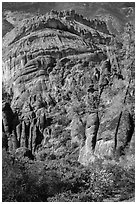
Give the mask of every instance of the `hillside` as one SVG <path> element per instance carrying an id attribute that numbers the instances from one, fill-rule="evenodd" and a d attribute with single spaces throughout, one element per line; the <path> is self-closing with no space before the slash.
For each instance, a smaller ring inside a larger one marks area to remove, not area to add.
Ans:
<path id="1" fill-rule="evenodd" d="M 35 3 L 23 3 L 23 5 L 16 3 L 3 3 L 3 12 L 7 9 L 11 8 L 11 13 L 7 12 L 4 17 L 4 27 L 7 20 L 15 26 L 10 32 L 4 31 L 2 57 L 3 65 L 2 69 L 3 73 L 2 79 L 3 85 L 2 119 L 3 135 L 3 148 L 10 153 L 15 160 L 22 159 L 26 157 L 37 162 L 43 162 L 38 165 L 46 165 L 51 163 L 50 169 L 59 168 L 59 163 L 65 162 L 68 166 L 67 162 L 74 163 L 69 166 L 80 165 L 80 168 L 89 168 L 90 165 L 95 165 L 97 161 L 110 162 L 124 161 L 129 159 L 129 155 L 134 155 L 135 135 L 134 130 L 135 116 L 134 112 L 135 98 L 135 57 L 134 48 L 135 44 L 134 39 L 134 9 L 124 8 L 124 14 L 119 13 L 116 18 L 112 11 L 103 15 L 102 9 L 110 10 L 110 5 L 102 5 L 101 10 L 94 3 L 94 7 L 98 8 L 92 18 L 87 18 L 73 10 L 61 10 L 66 4 L 60 5 L 60 3 L 54 5 L 49 4 L 49 8 L 54 7 L 60 7 L 59 11 L 53 9 L 44 15 L 42 8 L 37 14 Z M 94 196 L 88 195 L 85 201 L 99 201 Z M 17 9 L 24 13 L 24 19 L 20 20 Z M 129 22 L 125 23 L 123 16 L 126 13 Z M 75 3 L 75 7 L 80 10 L 81 5 Z M 56 195 L 52 202 L 60 200 Z M 118 9 L 115 3 L 115 15 Z M 102 193 L 100 200 L 105 198 Z M 13 23 L 13 17 L 16 12 L 16 16 Z M 80 201 L 76 196 L 74 201 Z M 30 13 L 30 6 L 32 6 L 32 13 Z M 84 5 L 89 8 L 92 5 Z M 54 196 L 49 194 L 50 197 Z"/>
<path id="2" fill-rule="evenodd" d="M 111 27 L 116 28 L 121 30 L 126 22 L 130 21 L 134 22 L 135 10 L 135 3 L 133 2 L 103 2 L 102 3 L 96 2 L 62 2 L 44 2 L 3 2 L 2 6 L 2 10 L 4 17 L 5 15 L 6 20 L 13 24 L 14 24 L 20 23 L 20 20 L 24 20 L 22 19 L 27 18 L 37 15 L 38 13 L 43 15 L 53 9 L 59 11 L 73 9 L 78 13 L 85 16 L 86 17 L 91 19 L 97 17 L 105 18 L 109 16 L 111 19 L 114 18 L 114 25 L 111 25 Z M 3 32 L 5 35 L 5 29 L 3 23 Z"/>

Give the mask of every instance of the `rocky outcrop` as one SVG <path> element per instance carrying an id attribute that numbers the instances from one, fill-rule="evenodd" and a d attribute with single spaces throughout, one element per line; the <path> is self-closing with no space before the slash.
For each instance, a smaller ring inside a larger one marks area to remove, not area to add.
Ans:
<path id="1" fill-rule="evenodd" d="M 3 86 L 6 91 L 11 97 L 11 103 L 3 102 L 3 146 L 11 152 L 19 148 L 28 149 L 34 154 L 40 150 L 47 149 L 60 157 L 64 155 L 63 150 L 69 148 L 79 148 L 79 162 L 86 165 L 94 161 L 96 157 L 101 157 L 112 156 L 118 153 L 120 155 L 125 154 L 129 146 L 134 130 L 134 117 L 132 99 L 134 99 L 134 77 L 129 84 L 130 75 L 122 62 L 118 63 L 119 59 L 114 53 L 113 46 L 109 46 L 114 40 L 114 36 L 110 34 L 107 25 L 104 21 L 97 19 L 89 20 L 78 14 L 73 11 L 52 11 L 48 14 L 31 18 L 24 21 L 3 38 Z"/>
<path id="2" fill-rule="evenodd" d="M 126 111 L 123 111 L 121 119 L 120 124 L 119 132 L 117 138 L 117 150 L 118 154 L 123 155 L 126 153 L 128 147 L 129 147 L 131 139 L 132 139 L 132 134 L 133 136 L 135 126 L 134 122 L 133 117 L 129 111 L 128 110 L 124 110 Z"/>
<path id="3" fill-rule="evenodd" d="M 70 126 L 71 126 L 71 144 L 74 146 L 78 146 L 82 147 L 85 139 L 85 129 L 84 125 L 85 126 L 83 122 L 78 115 L 74 115 Z"/>
<path id="4" fill-rule="evenodd" d="M 89 163 L 93 160 L 94 162 L 94 152 L 96 145 L 97 138 L 97 134 L 99 127 L 99 120 L 98 113 L 96 112 L 94 112 L 90 114 L 87 118 L 85 130 L 85 134 L 86 138 L 84 146 L 80 149 L 79 158 L 79 162 L 83 164 L 84 165 L 85 165 Z"/>

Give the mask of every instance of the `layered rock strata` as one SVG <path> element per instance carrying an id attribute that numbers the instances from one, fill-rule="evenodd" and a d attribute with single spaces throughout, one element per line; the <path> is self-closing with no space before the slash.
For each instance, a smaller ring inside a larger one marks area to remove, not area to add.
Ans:
<path id="1" fill-rule="evenodd" d="M 127 88 L 128 78 L 124 78 L 121 68 L 118 65 L 115 57 L 110 50 L 112 49 L 110 45 L 114 36 L 109 31 L 106 23 L 97 19 L 89 20 L 78 14 L 73 11 L 64 11 L 62 12 L 52 11 L 48 14 L 25 20 L 4 37 L 3 42 L 3 86 L 6 91 L 12 98 L 10 105 L 4 101 L 3 105 L 3 129 L 5 141 L 7 140 L 6 148 L 10 151 L 15 151 L 18 147 L 23 148 L 27 148 L 34 154 L 43 148 L 52 150 L 57 157 L 57 150 L 65 147 L 71 139 L 71 145 L 75 147 L 79 146 L 79 162 L 85 165 L 94 160 L 95 157 L 110 156 L 116 151 L 124 153 L 125 148 L 129 147 L 134 131 L 134 122 L 133 115 L 130 111 L 121 109 L 126 105 L 123 101 Z M 63 134 L 67 134 L 66 138 L 67 144 L 63 143 Z M 133 97 L 128 92 L 126 100 L 130 100 Z M 119 122 L 119 116 L 122 110 L 122 115 Z M 60 117 L 66 118 L 60 122 Z M 133 89 L 132 82 L 129 88 Z"/>

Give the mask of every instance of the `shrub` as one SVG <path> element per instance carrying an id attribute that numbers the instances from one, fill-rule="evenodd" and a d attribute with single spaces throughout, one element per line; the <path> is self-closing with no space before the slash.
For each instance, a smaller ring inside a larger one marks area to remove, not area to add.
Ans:
<path id="1" fill-rule="evenodd" d="M 44 168 L 44 164 L 43 166 L 35 162 L 31 163 L 30 164 L 28 160 L 27 163 L 22 161 L 17 161 L 9 155 L 4 151 L 3 154 L 3 172 L 2 177 L 3 175 L 2 184 L 2 198 L 3 202 L 38 202 L 47 201 L 47 196 L 52 195 L 57 191 L 59 182 L 58 176 L 52 170 L 51 172 L 47 171 L 45 172 Z"/>
<path id="2" fill-rule="evenodd" d="M 9 155 L 4 151 L 3 150 L 3 155 L 2 170 L 3 174 L 2 175 L 2 198 L 4 202 L 14 202 L 21 201 L 24 196 L 25 196 L 24 194 L 26 186 L 25 177 L 24 167 L 23 165 L 19 163 L 17 164 L 14 160 L 14 158 Z"/>
<path id="3" fill-rule="evenodd" d="M 121 166 L 120 165 L 119 163 L 113 162 L 108 162 L 105 164 L 102 160 L 98 160 L 93 164 L 87 168 L 83 167 L 80 165 L 69 164 L 70 161 L 68 159 L 68 164 L 66 161 L 59 164 L 61 165 L 57 167 L 57 171 L 59 171 L 61 175 L 62 186 L 61 187 L 61 192 L 47 199 L 50 202 L 101 202 L 105 199 L 109 199 L 116 198 L 120 201 L 127 199 L 130 197 L 134 197 L 135 182 L 134 181 L 134 173 L 133 168 L 131 168 L 127 170 Z"/>
<path id="4" fill-rule="evenodd" d="M 134 165 L 128 165 L 126 169 L 126 165 L 123 165 L 124 161 L 117 162 L 113 160 L 108 160 L 105 162 L 102 160 L 98 160 L 88 167 L 84 167 L 77 162 L 76 159 L 68 155 L 66 158 L 58 159 L 51 160 L 50 158 L 43 162 L 41 161 L 15 161 L 14 158 L 9 155 L 4 151 L 3 156 L 3 201 L 14 202 L 34 202 L 32 201 L 42 202 L 101 202 L 105 199 L 110 199 L 114 198 L 119 199 L 116 201 L 121 201 L 129 198 L 134 197 L 135 181 L 134 182 L 135 174 Z"/>

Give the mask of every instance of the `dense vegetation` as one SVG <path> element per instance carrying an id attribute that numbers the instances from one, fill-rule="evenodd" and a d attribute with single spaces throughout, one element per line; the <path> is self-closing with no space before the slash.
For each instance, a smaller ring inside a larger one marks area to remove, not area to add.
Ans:
<path id="1" fill-rule="evenodd" d="M 110 160 L 102 161 L 104 160 L 97 160 L 94 164 L 84 167 L 78 163 L 77 163 L 75 159 L 76 155 L 71 156 L 66 159 L 54 160 L 48 160 L 48 158 L 45 162 L 39 161 L 30 161 L 26 159 L 18 160 L 13 157 L 3 150 L 3 189 L 2 193 L 3 197 L 3 202 L 21 202 L 19 201 L 28 202 L 37 201 L 45 202 L 43 201 L 54 202 L 87 202 L 91 201 L 98 202 L 104 201 L 106 199 L 113 201 L 120 201 L 128 199 L 134 197 L 134 191 L 135 183 L 134 178 L 135 174 L 134 165 L 134 157 L 131 153 L 129 156 L 118 161 Z"/>

